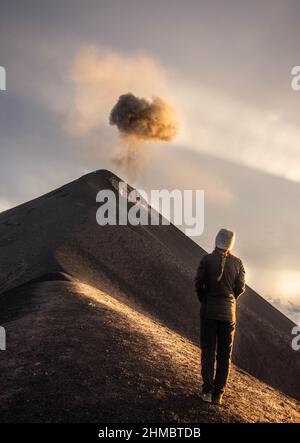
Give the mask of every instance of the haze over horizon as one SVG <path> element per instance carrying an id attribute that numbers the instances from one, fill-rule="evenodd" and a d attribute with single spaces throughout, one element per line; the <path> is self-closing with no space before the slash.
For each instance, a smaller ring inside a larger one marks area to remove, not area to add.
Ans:
<path id="1" fill-rule="evenodd" d="M 109 112 L 120 94 L 130 92 L 150 99 L 152 95 L 164 96 L 176 109 L 180 116 L 181 130 L 177 139 L 168 146 L 163 143 L 145 145 L 146 162 L 144 169 L 131 184 L 141 188 L 205 189 L 205 234 L 194 240 L 207 249 L 211 249 L 216 231 L 220 226 L 233 227 L 237 233 L 236 253 L 246 259 L 248 283 L 296 322 L 300 322 L 299 219 L 300 145 L 300 94 L 291 89 L 291 68 L 299 63 L 298 19 L 300 15 L 300 5 L 293 1 L 257 1 L 246 4 L 236 1 L 173 1 L 171 9 L 167 0 L 152 3 L 130 0 L 109 2 L 88 0 L 82 9 L 82 2 L 65 0 L 41 5 L 38 1 L 28 0 L 21 3 L 12 0 L 1 5 L 0 64 L 7 69 L 7 91 L 0 93 L 1 162 L 1 179 L 0 210 L 4 210 L 43 194 L 89 171 L 106 167 L 127 180 L 126 172 L 112 164 L 112 154 L 118 145 L 118 133 L 108 125 Z"/>

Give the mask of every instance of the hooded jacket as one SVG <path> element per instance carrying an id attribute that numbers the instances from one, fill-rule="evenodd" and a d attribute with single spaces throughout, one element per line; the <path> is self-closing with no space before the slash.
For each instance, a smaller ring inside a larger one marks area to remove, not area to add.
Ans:
<path id="1" fill-rule="evenodd" d="M 201 260 L 197 273 L 195 283 L 197 295 L 201 303 L 201 317 L 218 320 L 235 322 L 236 318 L 236 300 L 245 290 L 245 270 L 242 261 L 230 253 L 216 248 L 213 252 L 204 256 Z"/>

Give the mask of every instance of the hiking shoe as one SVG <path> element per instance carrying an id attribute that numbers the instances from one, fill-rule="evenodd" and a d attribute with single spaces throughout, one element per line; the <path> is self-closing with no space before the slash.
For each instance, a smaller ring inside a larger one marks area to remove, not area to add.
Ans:
<path id="1" fill-rule="evenodd" d="M 213 404 L 218 405 L 222 405 L 223 403 L 223 395 L 221 394 L 215 394 L 212 399 Z"/>
<path id="2" fill-rule="evenodd" d="M 200 395 L 201 400 L 207 403 L 212 403 L 212 392 L 202 392 Z"/>

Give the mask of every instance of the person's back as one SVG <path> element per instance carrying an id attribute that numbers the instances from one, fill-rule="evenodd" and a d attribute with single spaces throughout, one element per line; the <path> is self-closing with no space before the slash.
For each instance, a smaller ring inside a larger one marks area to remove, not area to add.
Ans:
<path id="1" fill-rule="evenodd" d="M 235 237 L 234 232 L 221 228 L 216 238 L 216 249 L 203 257 L 198 268 L 196 279 L 196 291 L 201 304 L 201 342 L 202 354 L 201 358 L 203 385 L 202 399 L 210 402 L 213 396 L 214 403 L 221 404 L 229 372 L 235 330 L 236 312 L 236 299 L 245 291 L 245 271 L 242 261 L 230 253 L 234 243 Z M 215 356 L 216 347 L 217 349 L 217 366 L 216 373 L 214 376 Z"/>
<path id="2" fill-rule="evenodd" d="M 218 320 L 231 321 L 235 321 L 236 311 L 236 300 L 240 294 L 244 292 L 244 268 L 241 260 L 230 253 L 221 249 L 216 248 L 213 252 L 204 256 L 198 269 L 196 280 L 196 286 L 198 295 L 201 302 L 201 316 Z"/>

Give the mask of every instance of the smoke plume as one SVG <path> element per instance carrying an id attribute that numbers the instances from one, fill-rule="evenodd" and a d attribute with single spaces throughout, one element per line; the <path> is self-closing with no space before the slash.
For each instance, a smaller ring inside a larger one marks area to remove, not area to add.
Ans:
<path id="1" fill-rule="evenodd" d="M 153 97 L 151 101 L 137 97 L 131 93 L 127 93 L 120 96 L 117 102 L 111 111 L 110 120 L 110 125 L 116 125 L 124 142 L 123 149 L 119 152 L 115 161 L 120 166 L 127 166 L 130 177 L 136 175 L 142 167 L 144 162 L 144 157 L 141 148 L 142 143 L 148 141 L 164 141 L 168 142 L 174 139 L 178 132 L 178 120 L 174 109 L 160 97 Z"/>
<path id="2" fill-rule="evenodd" d="M 176 135 L 178 131 L 178 123 L 175 112 L 172 107 L 159 97 L 153 97 L 152 102 L 142 98 L 139 98 L 130 93 L 120 96 L 118 101 L 111 111 L 110 118 L 110 124 L 117 126 L 120 132 L 124 135 L 132 135 L 142 140 L 165 141 L 171 141 Z"/>

